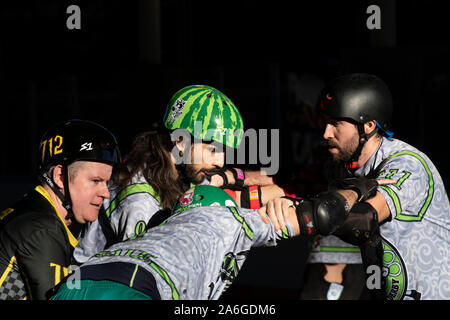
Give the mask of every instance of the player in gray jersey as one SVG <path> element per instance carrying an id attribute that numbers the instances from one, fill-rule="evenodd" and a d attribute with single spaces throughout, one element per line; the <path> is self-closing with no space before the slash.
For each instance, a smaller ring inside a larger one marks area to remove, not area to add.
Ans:
<path id="1" fill-rule="evenodd" d="M 99 213 L 99 218 L 82 231 L 78 239 L 78 245 L 74 251 L 74 258 L 77 264 L 84 263 L 88 258 L 112 244 L 144 232 L 147 228 L 157 225 L 170 214 L 173 205 L 179 196 L 192 185 L 210 183 L 216 186 L 235 186 L 243 189 L 243 195 L 249 195 L 247 186 L 255 184 L 261 185 L 273 183 L 272 178 L 257 172 L 245 172 L 236 168 L 225 169 L 225 148 L 239 148 L 243 132 L 243 120 L 238 110 L 228 97 L 214 88 L 203 85 L 193 85 L 181 89 L 170 99 L 164 119 L 165 128 L 158 128 L 154 131 L 142 132 L 135 137 L 129 152 L 124 159 L 122 168 L 117 171 L 110 185 L 111 198 L 103 203 L 104 210 Z M 194 122 L 195 118 L 203 125 L 199 131 Z"/>
<path id="2" fill-rule="evenodd" d="M 98 253 L 82 266 L 78 272 L 81 277 L 79 288 L 70 287 L 70 280 L 61 287 L 53 299 L 182 299 L 217 299 L 232 282 L 244 262 L 251 247 L 264 245 L 273 246 L 281 239 L 291 237 L 299 233 L 298 223 L 288 223 L 283 230 L 276 232 L 271 224 L 264 224 L 256 210 L 238 208 L 235 202 L 227 193 L 216 187 L 204 185 L 191 189 L 182 196 L 174 208 L 174 214 L 160 226 L 153 228 L 144 234 L 112 246 L 106 250 Z M 111 289 L 100 290 L 106 286 Z"/>
<path id="3" fill-rule="evenodd" d="M 360 247 L 363 262 L 368 275 L 366 286 L 371 298 L 382 298 L 391 300 L 408 299 L 450 299 L 450 205 L 443 182 L 438 171 L 430 159 L 422 152 L 402 141 L 392 138 L 392 133 L 388 129 L 392 111 L 392 99 L 389 90 L 382 80 L 370 74 L 350 74 L 335 79 L 326 86 L 321 95 L 320 108 L 328 118 L 324 134 L 334 161 L 342 162 L 353 177 L 386 178 L 397 180 L 395 184 L 379 186 L 376 195 L 367 201 L 360 201 L 352 208 L 348 219 L 334 234 L 349 243 Z M 336 189 L 351 185 L 352 178 L 331 185 Z"/>
<path id="4" fill-rule="evenodd" d="M 383 198 L 375 201 L 385 200 L 386 207 L 381 206 L 380 219 L 388 210 L 391 214 L 380 222 L 381 245 L 383 249 L 382 272 L 386 279 L 386 298 L 392 300 L 418 298 L 425 299 L 450 299 L 450 211 L 449 200 L 445 190 L 443 182 L 436 168 L 427 156 L 415 148 L 397 139 L 387 139 L 383 136 L 376 151 L 365 164 L 354 172 L 354 176 L 366 176 L 374 173 L 381 177 L 394 179 L 398 182 L 390 186 L 379 186 L 379 192 Z M 374 208 L 379 204 L 374 201 Z M 379 168 L 374 172 L 374 168 Z"/>

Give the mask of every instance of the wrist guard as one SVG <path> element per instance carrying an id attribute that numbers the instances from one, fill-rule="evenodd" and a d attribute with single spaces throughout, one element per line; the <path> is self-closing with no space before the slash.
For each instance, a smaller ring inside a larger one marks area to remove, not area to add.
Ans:
<path id="1" fill-rule="evenodd" d="M 240 196 L 241 203 L 241 207 L 245 208 L 254 209 L 258 209 L 262 207 L 261 194 L 261 188 L 260 186 L 252 185 L 253 186 L 244 187 L 241 192 L 241 198 Z"/>
<path id="2" fill-rule="evenodd" d="M 211 181 L 211 177 L 216 174 L 217 174 L 222 177 L 222 178 L 224 182 L 222 186 L 222 188 L 232 188 L 240 190 L 244 188 L 244 186 L 245 174 L 243 170 L 238 168 L 230 168 L 228 169 L 224 167 L 223 167 L 211 171 L 208 175 L 207 173 L 207 178 L 210 182 Z M 234 184 L 230 184 L 226 175 L 226 170 L 230 170 L 233 175 L 234 179 Z"/>
<path id="3" fill-rule="evenodd" d="M 358 195 L 357 201 L 359 202 L 367 200 L 375 196 L 378 186 L 378 182 L 374 179 L 368 179 L 364 177 L 354 177 L 350 178 L 347 178 L 339 180 L 335 180 L 329 184 L 329 190 L 349 189 L 355 191 Z"/>

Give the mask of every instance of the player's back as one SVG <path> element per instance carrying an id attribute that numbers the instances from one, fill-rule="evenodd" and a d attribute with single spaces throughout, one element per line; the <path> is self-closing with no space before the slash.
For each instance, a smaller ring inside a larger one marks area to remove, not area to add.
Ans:
<path id="1" fill-rule="evenodd" d="M 160 226 L 151 229 L 143 235 L 114 245 L 91 258 L 85 265 L 113 262 L 124 262 L 137 263 L 145 268 L 154 275 L 162 299 L 217 299 L 228 286 L 237 274 L 243 263 L 250 248 L 255 245 L 274 244 L 277 236 L 271 224 L 264 224 L 256 211 L 231 207 L 200 207 L 184 211 L 169 218 Z"/>

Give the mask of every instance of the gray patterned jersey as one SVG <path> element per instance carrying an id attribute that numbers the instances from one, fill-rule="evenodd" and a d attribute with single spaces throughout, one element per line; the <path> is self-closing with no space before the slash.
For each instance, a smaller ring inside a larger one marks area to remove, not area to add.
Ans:
<path id="1" fill-rule="evenodd" d="M 436 168 L 427 156 L 415 148 L 400 140 L 382 138 L 380 145 L 366 164 L 355 172 L 356 176 L 366 175 L 375 170 L 383 160 L 387 159 L 379 170 L 378 178 L 389 178 L 397 181 L 396 185 L 381 186 L 377 189 L 384 196 L 390 209 L 392 220 L 386 222 L 380 227 L 384 250 L 384 262 L 383 275 L 387 277 L 387 298 L 395 300 L 400 299 L 409 299 L 421 295 L 421 299 L 450 299 L 450 270 L 449 266 L 450 236 L 450 209 L 449 200 L 442 180 Z"/>
<path id="2" fill-rule="evenodd" d="M 277 240 L 293 236 L 294 232 L 291 225 L 287 221 L 285 230 L 276 232 L 272 224 L 264 224 L 256 210 L 245 209 L 232 207 L 200 207 L 185 211 L 171 217 L 162 225 L 151 229 L 144 234 L 123 242 L 116 244 L 92 257 L 85 265 L 99 264 L 115 262 L 129 262 L 143 267 L 153 274 L 162 299 L 218 299 L 223 292 L 232 282 L 245 260 L 249 251 L 252 246 L 275 245 Z"/>
<path id="3" fill-rule="evenodd" d="M 360 264 L 362 263 L 360 250 L 359 247 L 351 245 L 343 241 L 335 236 L 331 235 L 329 236 L 321 237 L 314 245 L 310 254 L 308 258 L 308 263 L 314 263 L 337 264 L 343 263 L 346 264 Z"/>
<path id="4" fill-rule="evenodd" d="M 162 209 L 157 196 L 153 189 L 146 181 L 142 174 L 138 173 L 132 180 L 130 185 L 122 189 L 110 188 L 110 199 L 105 199 L 103 204 L 115 235 L 117 236 L 118 241 L 125 240 L 136 235 L 144 232 L 147 223 L 156 212 Z M 74 251 L 73 256 L 78 263 L 83 263 L 96 253 L 104 249 L 106 244 L 106 239 L 98 220 L 88 224 L 86 229 L 80 236 L 78 240 L 78 244 Z"/>

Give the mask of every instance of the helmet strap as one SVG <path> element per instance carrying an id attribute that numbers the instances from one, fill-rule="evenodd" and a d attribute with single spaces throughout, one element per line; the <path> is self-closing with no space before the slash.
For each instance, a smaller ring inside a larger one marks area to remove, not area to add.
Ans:
<path id="1" fill-rule="evenodd" d="M 66 219 L 71 219 L 74 217 L 72 207 L 68 183 L 68 172 L 67 165 L 63 165 L 62 167 L 63 171 L 64 186 L 65 194 L 63 194 L 56 184 L 53 180 L 53 179 L 48 176 L 47 172 L 44 172 L 42 175 L 44 179 L 49 186 L 56 195 L 62 202 L 62 205 L 67 211 Z"/>
<path id="2" fill-rule="evenodd" d="M 74 218 L 73 210 L 72 209 L 72 205 L 69 188 L 68 165 L 63 165 L 63 174 L 64 182 L 65 198 L 63 201 L 63 207 L 67 210 L 67 214 L 66 219 L 70 219 Z"/>
<path id="3" fill-rule="evenodd" d="M 357 168 L 357 164 L 363 148 L 366 142 L 377 132 L 378 128 L 377 126 L 373 131 L 368 134 L 365 133 L 364 127 L 364 123 L 357 123 L 357 127 L 359 136 L 359 143 L 355 151 L 351 157 L 350 160 L 344 163 L 344 167 L 348 170 L 354 170 Z"/>

